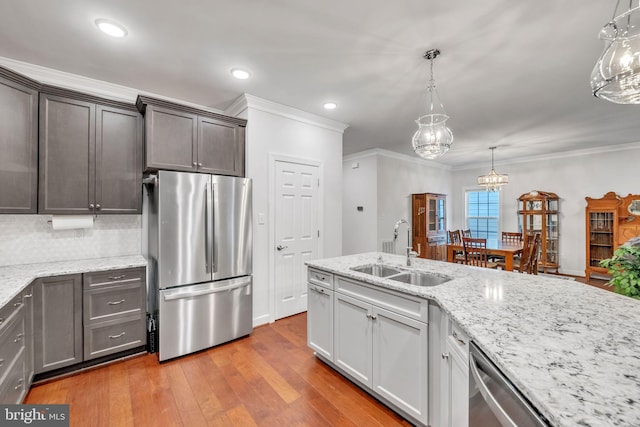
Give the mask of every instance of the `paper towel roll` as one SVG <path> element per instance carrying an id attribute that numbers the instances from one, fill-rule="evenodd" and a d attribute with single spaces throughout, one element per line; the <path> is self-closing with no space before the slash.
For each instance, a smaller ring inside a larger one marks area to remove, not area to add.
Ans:
<path id="1" fill-rule="evenodd" d="M 89 215 L 73 215 L 57 216 L 53 215 L 51 222 L 53 231 L 54 230 L 84 229 L 88 228 L 92 228 L 94 224 L 93 216 Z"/>

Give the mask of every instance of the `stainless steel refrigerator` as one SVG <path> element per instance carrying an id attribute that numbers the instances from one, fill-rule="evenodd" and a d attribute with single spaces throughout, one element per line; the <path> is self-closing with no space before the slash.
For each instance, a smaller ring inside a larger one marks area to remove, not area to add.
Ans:
<path id="1" fill-rule="evenodd" d="M 249 334 L 252 330 L 252 236 L 251 213 L 251 180 L 246 178 L 166 171 L 160 171 L 147 179 L 144 219 L 148 235 L 147 256 L 149 264 L 149 310 L 151 314 L 150 329 L 158 329 L 150 336 L 162 361 L 197 351 Z"/>

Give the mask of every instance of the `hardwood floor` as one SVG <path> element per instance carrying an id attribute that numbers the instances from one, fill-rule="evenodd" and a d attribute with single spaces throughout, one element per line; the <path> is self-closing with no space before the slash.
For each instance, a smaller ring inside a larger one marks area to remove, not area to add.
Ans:
<path id="1" fill-rule="evenodd" d="M 155 355 L 145 355 L 33 387 L 24 402 L 30 404 L 70 404 L 70 426 L 356 426 L 410 426 L 407 422 L 317 359 L 306 345 L 306 312 L 255 329 L 250 336 L 215 348 L 159 364 Z"/>

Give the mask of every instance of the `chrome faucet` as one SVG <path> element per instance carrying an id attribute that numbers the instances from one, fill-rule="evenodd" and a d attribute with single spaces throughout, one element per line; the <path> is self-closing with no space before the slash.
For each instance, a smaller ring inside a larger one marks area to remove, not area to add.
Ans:
<path id="1" fill-rule="evenodd" d="M 407 233 L 407 241 L 406 256 L 407 254 L 406 261 L 406 265 L 411 267 L 412 263 L 412 258 L 418 257 L 419 253 L 414 251 L 411 245 L 411 237 L 412 235 L 411 230 L 411 226 L 407 220 L 401 219 L 395 223 L 394 230 L 394 242 L 397 241 L 398 235 L 399 226 L 403 223 L 407 225 L 408 230 Z"/>

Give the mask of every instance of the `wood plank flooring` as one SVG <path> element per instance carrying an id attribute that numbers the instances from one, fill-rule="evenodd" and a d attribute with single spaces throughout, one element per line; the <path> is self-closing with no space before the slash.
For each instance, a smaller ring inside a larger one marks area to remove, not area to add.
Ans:
<path id="1" fill-rule="evenodd" d="M 306 345 L 306 312 L 258 328 L 248 337 L 198 353 L 160 364 L 155 355 L 145 355 L 32 387 L 24 403 L 33 404 L 69 404 L 71 426 L 354 426 L 410 426 L 407 422 L 317 359 Z"/>

